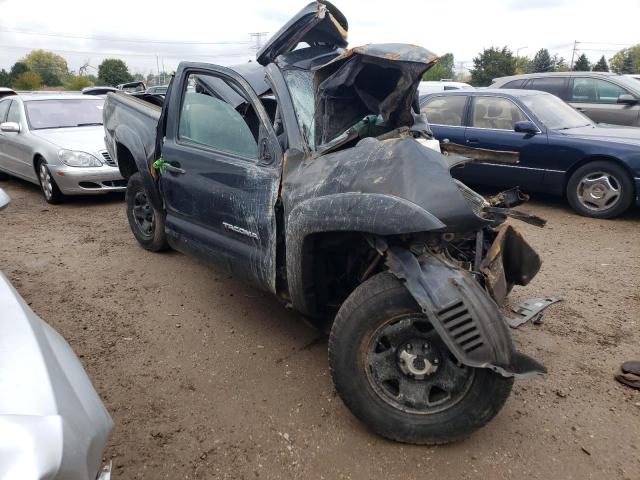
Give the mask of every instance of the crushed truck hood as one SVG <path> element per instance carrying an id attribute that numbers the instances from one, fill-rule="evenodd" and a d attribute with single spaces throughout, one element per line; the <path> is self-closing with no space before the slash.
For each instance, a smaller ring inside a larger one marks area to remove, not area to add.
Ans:
<path id="1" fill-rule="evenodd" d="M 399 199 L 433 216 L 442 224 L 441 229 L 448 231 L 471 231 L 486 223 L 479 215 L 483 200 L 480 196 L 453 181 L 449 173 L 450 164 L 444 156 L 422 145 L 410 136 L 402 136 L 381 141 L 375 138 L 367 138 L 360 141 L 356 146 L 299 162 L 294 160 L 287 163 L 287 173 L 282 194 L 285 201 L 285 208 L 290 212 L 298 205 L 310 199 L 348 193 L 382 195 Z M 390 217 L 385 220 L 390 224 L 401 223 L 407 219 Z"/>
<path id="2" fill-rule="evenodd" d="M 315 111 L 316 145 L 329 142 L 367 115 L 380 115 L 383 121 L 388 124 L 390 129 L 412 125 L 414 121 L 411 108 L 422 76 L 438 59 L 437 55 L 418 45 L 395 44 L 372 44 L 353 48 L 344 52 L 324 65 L 315 68 L 315 76 L 314 80 L 316 104 Z"/>
<path id="3" fill-rule="evenodd" d="M 276 57 L 294 50 L 302 42 L 312 45 L 323 45 L 333 47 L 345 47 L 347 43 L 348 24 L 346 18 L 334 5 L 326 1 L 317 1 L 309 4 L 291 19 L 275 34 L 271 37 L 257 54 L 257 62 L 264 66 L 274 61 Z"/>

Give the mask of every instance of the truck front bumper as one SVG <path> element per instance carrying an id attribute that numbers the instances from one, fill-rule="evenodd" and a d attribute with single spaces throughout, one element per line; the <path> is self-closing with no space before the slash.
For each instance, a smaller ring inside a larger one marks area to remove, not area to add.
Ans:
<path id="1" fill-rule="evenodd" d="M 126 181 L 121 175 L 118 168 L 106 165 L 99 167 L 72 167 L 65 165 L 48 165 L 52 176 L 55 182 L 63 194 L 70 195 L 102 194 L 110 192 L 124 192 L 126 189 Z"/>

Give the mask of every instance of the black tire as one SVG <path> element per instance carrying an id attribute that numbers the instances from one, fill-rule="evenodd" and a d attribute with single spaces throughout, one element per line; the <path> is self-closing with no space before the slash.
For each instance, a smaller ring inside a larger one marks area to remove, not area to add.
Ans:
<path id="1" fill-rule="evenodd" d="M 36 171 L 43 196 L 49 204 L 57 204 L 62 203 L 65 199 L 65 197 L 60 190 L 55 181 L 48 168 L 46 160 L 44 158 L 40 158 L 36 163 Z"/>
<path id="2" fill-rule="evenodd" d="M 610 161 L 599 160 L 590 162 L 578 168 L 571 176 L 567 184 L 566 195 L 569 203 L 574 210 L 581 215 L 595 218 L 608 219 L 617 217 L 629 208 L 634 198 L 634 188 L 631 177 L 624 168 Z M 596 196 L 608 192 L 613 192 L 612 188 L 617 189 L 619 193 L 607 202 L 604 202 Z M 596 197 L 591 197 L 591 191 L 585 186 L 588 182 L 592 183 Z"/>
<path id="3" fill-rule="evenodd" d="M 0 172 L 0 181 L 6 181 L 10 179 L 10 175 L 1 171 Z"/>
<path id="4" fill-rule="evenodd" d="M 375 385 L 368 361 L 371 342 L 378 331 L 386 325 L 400 324 L 389 320 L 408 316 L 426 319 L 415 301 L 404 286 L 391 273 L 383 272 L 371 278 L 356 288 L 343 304 L 338 313 L 331 332 L 329 342 L 329 364 L 335 387 L 346 405 L 353 414 L 381 436 L 400 442 L 416 444 L 442 444 L 462 439 L 486 424 L 499 412 L 509 395 L 513 384 L 513 378 L 505 378 L 487 369 L 475 369 L 457 364 L 456 367 L 466 372 L 465 387 L 456 394 L 457 401 L 444 404 L 440 410 L 417 412 L 407 408 L 403 411 L 390 403 Z M 413 382 L 414 388 L 422 389 L 425 379 L 417 380 L 409 378 L 406 382 Z M 444 359 L 437 364 L 444 370 L 438 370 L 430 376 L 435 380 L 440 372 L 446 372 L 448 367 L 441 363 Z M 448 361 L 457 363 L 454 357 L 446 350 Z M 439 352 L 443 352 L 444 343 L 440 340 Z M 395 359 L 399 349 L 394 349 L 391 355 Z M 435 330 L 428 334 L 438 339 Z"/>
<path id="5" fill-rule="evenodd" d="M 142 247 L 150 251 L 156 252 L 165 250 L 169 248 L 166 237 L 165 230 L 165 212 L 154 207 L 150 200 L 150 196 L 145 187 L 140 173 L 136 171 L 128 180 L 125 197 L 127 212 L 127 216 L 130 227 L 135 237 Z"/>

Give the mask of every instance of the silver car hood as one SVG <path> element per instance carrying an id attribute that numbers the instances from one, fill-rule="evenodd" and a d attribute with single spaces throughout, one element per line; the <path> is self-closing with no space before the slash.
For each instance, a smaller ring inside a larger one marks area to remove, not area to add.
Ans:
<path id="1" fill-rule="evenodd" d="M 94 154 L 106 150 L 104 142 L 104 128 L 101 126 L 87 126 L 85 127 L 77 127 L 48 129 L 32 130 L 31 133 L 36 136 L 48 141 L 57 146 L 64 149 L 81 151 Z"/>
<path id="2" fill-rule="evenodd" d="M 63 338 L 32 311 L 4 275 L 0 274 L 0 479 L 36 479 L 95 480 L 99 472 L 103 454 L 112 425 L 112 421 L 77 357 Z"/>

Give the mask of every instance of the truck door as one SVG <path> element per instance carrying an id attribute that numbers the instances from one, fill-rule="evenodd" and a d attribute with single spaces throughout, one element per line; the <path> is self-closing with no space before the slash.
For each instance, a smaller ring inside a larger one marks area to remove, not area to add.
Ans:
<path id="1" fill-rule="evenodd" d="M 169 241 L 176 249 L 199 255 L 224 267 L 234 275 L 251 281 L 266 290 L 275 291 L 275 256 L 276 234 L 275 204 L 277 200 L 281 171 L 282 152 L 275 135 L 271 121 L 259 97 L 243 77 L 230 69 L 199 64 L 187 64 L 179 68 L 169 100 L 165 139 L 161 150 L 166 169 L 161 175 L 160 186 L 166 209 L 166 228 Z"/>

